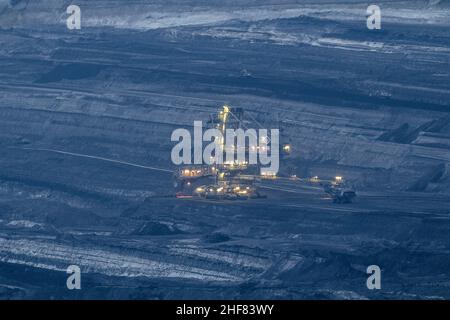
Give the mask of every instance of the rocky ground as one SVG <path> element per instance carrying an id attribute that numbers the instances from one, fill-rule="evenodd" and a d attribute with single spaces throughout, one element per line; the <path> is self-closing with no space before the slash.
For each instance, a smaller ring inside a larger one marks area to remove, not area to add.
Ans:
<path id="1" fill-rule="evenodd" d="M 134 1 L 125 6 L 123 1 L 81 1 L 83 28 L 75 32 L 65 28 L 65 6 L 61 1 L 0 1 L 0 285 L 1 299 L 39 298 L 164 298 L 301 298 L 360 299 L 449 298 L 450 160 L 450 41 L 449 1 L 380 1 L 384 20 L 381 31 L 368 31 L 365 22 L 366 4 L 359 1 L 257 1 L 190 1 L 181 5 L 175 1 Z M 192 126 L 194 120 L 205 120 L 224 103 L 240 107 L 268 128 L 283 128 L 282 137 L 290 141 L 294 153 L 282 163 L 281 174 L 303 177 L 343 175 L 356 186 L 359 194 L 355 204 L 335 205 L 317 187 L 286 181 L 264 182 L 265 199 L 229 203 L 174 199 L 173 192 L 170 133 L 176 128 Z M 67 291 L 65 269 L 72 263 L 82 267 L 83 287 L 81 291 Z M 366 266 L 377 263 L 383 270 L 382 291 L 366 290 Z"/>

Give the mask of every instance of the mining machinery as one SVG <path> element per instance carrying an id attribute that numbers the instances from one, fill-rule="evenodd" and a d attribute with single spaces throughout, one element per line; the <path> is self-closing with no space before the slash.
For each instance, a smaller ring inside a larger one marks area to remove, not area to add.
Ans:
<path id="1" fill-rule="evenodd" d="M 334 203 L 351 203 L 354 199 L 356 197 L 356 193 L 354 189 L 345 181 L 343 177 L 338 176 L 333 180 L 324 184 L 324 190 L 332 199 Z"/>
<path id="2" fill-rule="evenodd" d="M 321 185 L 325 193 L 329 195 L 334 203 L 351 203 L 356 196 L 356 192 L 345 180 L 341 175 L 329 180 L 323 180 L 316 176 L 311 178 L 298 178 L 295 174 L 288 177 L 280 177 L 273 173 L 262 170 L 259 164 L 250 164 L 246 161 L 239 162 L 235 160 L 230 162 L 214 163 L 207 165 L 187 165 L 179 168 L 175 173 L 175 187 L 177 191 L 176 196 L 180 198 L 195 198 L 215 200 L 230 200 L 267 198 L 260 191 L 262 183 L 266 180 L 271 180 L 266 182 L 272 185 L 271 189 L 277 190 L 276 185 L 277 180 L 284 183 L 304 184 L 309 185 Z M 244 119 L 244 110 L 240 108 L 232 108 L 225 104 L 217 113 L 211 114 L 207 123 L 209 128 L 218 129 L 225 138 L 226 129 L 246 129 L 249 124 L 262 128 L 261 124 L 249 113 L 245 114 L 250 120 Z M 292 151 L 290 143 L 280 143 L 280 161 L 289 157 Z M 224 137 L 219 143 L 223 151 L 225 147 Z M 247 160 L 250 146 L 246 146 L 245 154 Z M 236 151 L 238 147 L 236 143 L 233 147 Z"/>
<path id="3" fill-rule="evenodd" d="M 247 161 L 242 161 L 234 160 L 234 161 L 197 166 L 189 165 L 178 169 L 175 175 L 175 184 L 178 198 L 197 197 L 208 199 L 218 199 L 231 200 L 255 198 L 266 198 L 260 192 L 259 183 L 265 179 L 276 179 L 276 175 L 269 172 L 261 172 L 261 167 L 257 164 L 251 164 Z M 250 120 L 244 120 L 244 110 L 241 108 L 232 108 L 225 104 L 217 113 L 211 114 L 208 123 L 209 128 L 218 129 L 224 137 L 227 129 L 247 129 L 248 124 L 252 123 L 261 128 L 259 122 L 249 114 Z M 290 145 L 281 145 L 281 153 L 289 154 L 291 150 Z M 255 146 L 246 146 L 245 155 L 248 160 L 249 148 L 255 148 Z M 224 139 L 218 142 L 222 149 L 226 148 Z M 237 144 L 231 147 L 237 152 Z"/>

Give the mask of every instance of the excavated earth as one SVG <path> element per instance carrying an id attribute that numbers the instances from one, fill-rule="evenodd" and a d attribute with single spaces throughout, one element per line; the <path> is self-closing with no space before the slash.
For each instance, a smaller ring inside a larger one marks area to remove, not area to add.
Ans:
<path id="1" fill-rule="evenodd" d="M 450 1 L 379 1 L 383 15 L 382 30 L 367 30 L 365 1 L 239 1 L 151 1 L 77 1 L 82 10 L 82 30 L 66 29 L 66 1 L 0 1 L 0 298 L 5 299 L 118 299 L 313 299 L 450 299 L 450 70 Z M 282 139 L 291 142 L 293 153 L 281 163 L 281 175 L 287 176 L 331 178 L 342 174 L 359 192 L 355 204 L 335 205 L 318 186 L 292 180 L 264 181 L 262 188 L 268 199 L 241 201 L 211 201 L 174 198 L 170 135 L 175 128 L 191 128 L 194 120 L 205 120 L 224 103 L 242 108 L 266 128 L 282 128 Z M 67 266 L 76 264 L 82 270 L 82 290 L 66 289 Z M 367 290 L 367 266 L 379 265 L 382 271 L 382 290 Z"/>

